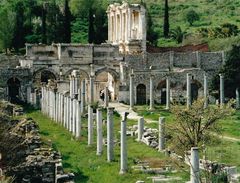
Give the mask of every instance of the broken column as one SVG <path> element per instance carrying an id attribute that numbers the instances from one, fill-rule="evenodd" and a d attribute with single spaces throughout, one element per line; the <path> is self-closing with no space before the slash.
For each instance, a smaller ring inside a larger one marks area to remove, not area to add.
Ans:
<path id="1" fill-rule="evenodd" d="M 93 109 L 90 104 L 89 106 L 88 104 L 88 145 L 92 145 L 93 143 Z"/>
<path id="2" fill-rule="evenodd" d="M 110 107 L 109 107 L 107 111 L 107 158 L 108 162 L 110 162 L 114 160 L 114 139 L 113 118 L 113 112 L 114 108 Z"/>
<path id="3" fill-rule="evenodd" d="M 192 147 L 191 149 L 191 153 L 190 168 L 191 169 L 190 174 L 190 182 L 193 183 L 199 183 L 200 181 L 200 175 L 199 160 L 198 147 Z"/>
<path id="4" fill-rule="evenodd" d="M 109 104 L 109 95 L 108 88 L 106 85 L 105 89 L 105 93 L 104 91 L 105 95 L 104 96 L 104 100 L 105 108 L 107 108 Z"/>
<path id="5" fill-rule="evenodd" d="M 150 105 L 149 109 L 152 110 L 153 110 L 154 106 L 154 102 L 153 93 L 153 76 L 151 73 L 150 78 Z"/>
<path id="6" fill-rule="evenodd" d="M 121 122 L 121 141 L 120 145 L 121 143 L 120 152 L 121 150 L 120 155 L 120 174 L 123 174 L 127 172 L 127 143 L 126 139 L 127 123 L 126 125 L 127 121 L 127 115 L 130 113 L 124 112 L 122 121 Z"/>
<path id="7" fill-rule="evenodd" d="M 159 120 L 159 151 L 163 151 L 165 148 L 165 117 L 160 117 Z"/>
<path id="8" fill-rule="evenodd" d="M 130 97 L 129 95 L 130 99 L 130 110 L 132 110 L 134 105 L 134 82 L 133 84 L 134 80 L 133 82 L 134 76 L 133 71 L 132 69 L 132 73 L 130 75 L 130 84 L 129 88 L 130 92 Z"/>
<path id="9" fill-rule="evenodd" d="M 190 108 L 191 104 L 191 74 L 187 73 L 187 94 L 186 98 L 187 100 L 187 108 Z"/>
<path id="10" fill-rule="evenodd" d="M 224 76 L 221 74 L 219 74 L 220 78 L 220 105 L 223 106 L 225 102 L 224 87 Z"/>
<path id="11" fill-rule="evenodd" d="M 85 112 L 85 92 L 86 88 L 85 83 L 85 79 L 83 79 L 81 83 L 81 114 Z"/>
<path id="12" fill-rule="evenodd" d="M 144 131 L 144 118 L 142 117 L 138 119 L 138 139 L 136 140 L 141 141 L 142 140 L 142 136 Z"/>
<path id="13" fill-rule="evenodd" d="M 204 73 L 204 108 L 207 108 L 208 106 L 208 83 L 206 73 Z"/>
<path id="14" fill-rule="evenodd" d="M 236 109 L 239 109 L 240 105 L 239 91 L 239 88 L 236 88 Z"/>
<path id="15" fill-rule="evenodd" d="M 169 76 L 167 76 L 166 81 L 166 110 L 169 110 L 170 108 L 170 81 Z"/>
<path id="16" fill-rule="evenodd" d="M 103 134 L 102 129 L 102 110 L 99 108 L 98 107 L 96 116 L 97 122 L 97 155 L 102 155 L 103 147 L 103 136 L 102 132 Z"/>

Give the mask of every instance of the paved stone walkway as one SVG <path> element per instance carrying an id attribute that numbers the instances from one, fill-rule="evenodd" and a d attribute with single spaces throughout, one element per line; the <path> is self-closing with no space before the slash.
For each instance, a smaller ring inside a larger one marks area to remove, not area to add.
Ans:
<path id="1" fill-rule="evenodd" d="M 110 108 L 111 107 L 114 107 L 117 112 L 121 115 L 125 112 L 129 112 L 128 119 L 138 120 L 141 116 L 140 116 L 135 112 L 129 109 L 129 105 L 124 104 L 115 102 L 113 102 L 109 103 Z M 220 136 L 222 138 L 226 140 L 232 141 L 235 142 L 240 142 L 240 139 L 238 138 L 231 137 L 227 136 Z M 148 120 L 150 119 L 143 119 L 148 123 L 156 123 L 159 121 Z M 220 135 L 215 134 L 214 135 L 218 136 Z"/>

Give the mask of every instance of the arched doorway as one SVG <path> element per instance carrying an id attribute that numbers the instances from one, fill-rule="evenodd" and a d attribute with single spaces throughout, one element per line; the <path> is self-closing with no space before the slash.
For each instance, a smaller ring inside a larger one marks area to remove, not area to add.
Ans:
<path id="1" fill-rule="evenodd" d="M 57 80 L 57 77 L 55 73 L 49 70 L 45 69 L 40 69 L 42 70 L 39 70 L 34 73 L 33 82 L 35 87 L 40 87 L 42 83 L 46 83 L 47 85 L 49 79 L 50 80 Z"/>
<path id="2" fill-rule="evenodd" d="M 146 104 L 146 86 L 143 84 L 139 84 L 137 87 L 137 104 L 143 105 Z"/>
<path id="3" fill-rule="evenodd" d="M 20 83 L 19 79 L 18 79 L 14 77 L 12 78 L 11 78 L 7 81 L 8 89 L 8 98 L 11 103 L 19 103 L 20 101 L 20 85 L 21 87 Z"/>
<path id="4" fill-rule="evenodd" d="M 191 85 L 191 100 L 192 102 L 198 99 L 199 91 L 199 90 L 202 86 L 201 83 L 196 80 L 192 80 Z"/>
<path id="5" fill-rule="evenodd" d="M 163 81 L 160 81 L 157 87 L 157 91 L 159 92 L 156 92 L 160 95 L 159 99 L 160 99 L 159 103 L 163 105 L 166 104 L 166 80 L 161 80 Z"/>
<path id="6" fill-rule="evenodd" d="M 110 101 L 114 101 L 118 99 L 118 83 L 117 76 L 112 73 L 113 72 L 108 72 L 108 70 L 105 71 L 97 72 L 95 82 L 95 87 L 96 95 L 98 100 L 102 98 L 102 99 L 105 97 L 100 97 L 106 94 L 104 94 L 105 90 L 105 86 L 106 87 L 108 88 L 109 100 Z"/>

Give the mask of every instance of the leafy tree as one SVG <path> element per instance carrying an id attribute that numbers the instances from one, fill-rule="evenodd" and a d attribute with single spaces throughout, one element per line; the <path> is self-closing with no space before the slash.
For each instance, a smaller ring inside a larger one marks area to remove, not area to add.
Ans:
<path id="1" fill-rule="evenodd" d="M 163 29 L 164 36 L 166 39 L 169 35 L 169 13 L 168 0 L 165 0 L 165 4 L 164 15 L 164 27 L 163 25 L 164 31 Z"/>
<path id="2" fill-rule="evenodd" d="M 12 47 L 12 41 L 14 36 L 15 24 L 16 15 L 15 14 L 11 9 L 4 8 L 0 10 L 0 17 L 5 17 L 1 19 L 0 24 L 0 45 L 2 49 L 5 49 L 6 54 L 8 54 L 8 50 Z"/>
<path id="3" fill-rule="evenodd" d="M 178 153 L 182 155 L 192 147 L 201 147 L 203 144 L 206 145 L 208 144 L 212 132 L 219 132 L 220 128 L 217 122 L 221 119 L 232 114 L 234 110 L 231 106 L 233 102 L 231 101 L 223 108 L 219 108 L 219 106 L 210 106 L 205 109 L 204 106 L 204 99 L 197 99 L 189 109 L 184 108 L 181 106 L 176 105 L 172 107 L 171 112 L 174 114 L 176 123 L 170 127 L 172 133 L 176 142 L 175 144 L 176 146 L 174 150 L 178 151 Z"/>
<path id="4" fill-rule="evenodd" d="M 154 32 L 154 26 L 151 15 L 150 14 L 149 12 L 147 15 L 147 39 L 148 43 L 149 43 L 154 46 L 158 45 L 157 44 L 158 34 L 155 30 Z"/>
<path id="5" fill-rule="evenodd" d="M 219 75 L 221 72 L 224 76 L 224 85 L 227 90 L 225 90 L 225 96 L 231 98 L 235 98 L 235 92 L 236 88 L 240 88 L 240 83 L 239 85 L 240 77 L 240 45 L 233 45 L 232 48 L 227 55 L 227 58 L 225 63 L 223 67 L 219 72 L 214 78 L 212 82 L 211 89 L 214 90 L 219 90 Z"/>
<path id="6" fill-rule="evenodd" d="M 192 26 L 194 22 L 199 20 L 200 18 L 197 12 L 193 10 L 191 10 L 187 12 L 186 16 L 186 20 L 189 22 L 190 26 Z"/>

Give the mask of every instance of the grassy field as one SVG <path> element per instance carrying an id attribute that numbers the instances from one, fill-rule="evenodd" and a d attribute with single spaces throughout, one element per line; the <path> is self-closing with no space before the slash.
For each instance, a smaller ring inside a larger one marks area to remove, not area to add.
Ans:
<path id="1" fill-rule="evenodd" d="M 175 162 L 156 150 L 148 147 L 144 144 L 136 142 L 134 138 L 128 137 L 127 141 L 128 149 L 128 158 L 129 172 L 125 175 L 119 175 L 120 159 L 120 150 L 119 145 L 115 146 L 115 161 L 111 163 L 106 162 L 106 147 L 104 147 L 104 153 L 101 157 L 96 156 L 96 143 L 89 147 L 87 144 L 87 123 L 86 119 L 83 119 L 83 125 L 82 136 L 80 140 L 75 140 L 69 132 L 65 129 L 49 119 L 38 111 L 29 111 L 26 115 L 32 118 L 39 123 L 41 135 L 45 142 L 52 143 L 53 147 L 62 153 L 64 170 L 72 172 L 76 175 L 76 182 L 99 182 L 113 183 L 121 182 L 125 183 L 134 182 L 138 180 L 143 180 L 146 182 L 152 182 L 147 177 L 155 176 L 131 170 L 131 166 L 136 165 L 135 162 L 139 160 L 145 160 L 149 162 L 151 167 L 162 167 L 170 165 L 177 169 L 177 173 L 167 173 L 168 176 L 181 177 L 183 181 L 176 181 L 179 182 L 184 182 L 189 179 L 188 167 L 184 166 L 184 168 L 177 166 Z M 240 159 L 238 158 L 240 153 L 240 142 L 236 142 L 216 139 L 207 148 L 207 158 L 213 161 L 215 161 L 238 167 L 239 172 L 240 170 Z M 150 112 L 147 110 L 148 106 L 136 106 L 135 109 L 138 113 L 148 119 L 156 121 L 158 120 L 159 116 L 166 116 L 166 122 L 172 124 L 174 123 L 174 116 L 169 112 L 165 110 L 163 106 L 157 106 L 154 111 Z M 233 116 L 219 122 L 223 128 L 223 134 L 231 137 L 240 138 L 239 130 L 240 124 L 240 110 L 233 115 Z M 120 135 L 118 132 L 120 128 L 120 119 L 119 115 L 115 114 L 114 119 L 115 138 L 119 139 Z M 156 123 L 145 124 L 149 127 L 159 128 L 157 123 Z M 136 121 L 132 120 L 128 120 L 128 126 L 136 124 Z M 104 126 L 104 137 L 106 137 L 106 126 Z M 104 111 L 104 119 L 106 119 L 106 114 Z M 96 139 L 96 134 L 94 134 L 94 135 Z"/>
<path id="2" fill-rule="evenodd" d="M 48 144 L 50 139 L 53 147 L 61 152 L 63 159 L 63 163 L 64 169 L 70 172 L 74 172 L 76 176 L 76 182 L 90 182 L 94 183 L 96 182 L 113 183 L 122 182 L 124 183 L 135 182 L 138 180 L 143 180 L 146 182 L 152 182 L 147 178 L 155 175 L 144 174 L 134 171 L 130 168 L 128 173 L 125 175 L 119 175 L 119 169 L 120 165 L 119 161 L 120 157 L 120 149 L 117 145 L 115 148 L 115 158 L 116 160 L 112 163 L 108 163 L 106 160 L 106 146 L 104 149 L 104 153 L 101 157 L 96 156 L 96 144 L 90 147 L 87 146 L 86 120 L 83 120 L 83 137 L 79 140 L 74 140 L 70 133 L 62 127 L 57 124 L 42 114 L 38 111 L 27 112 L 27 117 L 32 117 L 36 121 L 37 121 L 40 127 L 40 132 L 42 137 Z M 149 161 L 152 167 L 159 167 L 171 164 L 171 165 L 175 166 L 175 163 L 163 154 L 154 149 L 148 147 L 144 144 L 136 142 L 134 138 L 129 137 L 127 141 L 128 149 L 128 163 L 130 167 L 138 160 L 145 160 Z M 189 179 L 188 176 L 188 168 L 184 169 L 180 168 L 182 169 L 173 175 L 181 178 L 184 180 L 176 182 L 183 182 Z M 119 135 L 118 131 L 120 128 L 120 117 L 115 116 L 114 120 L 115 128 L 115 137 L 119 139 Z M 104 126 L 104 135 L 106 138 L 106 130 Z M 129 125 L 131 125 L 135 122 L 130 120 Z M 170 173 L 168 173 L 169 176 L 174 176 Z M 175 167 L 178 169 L 178 166 Z"/>

